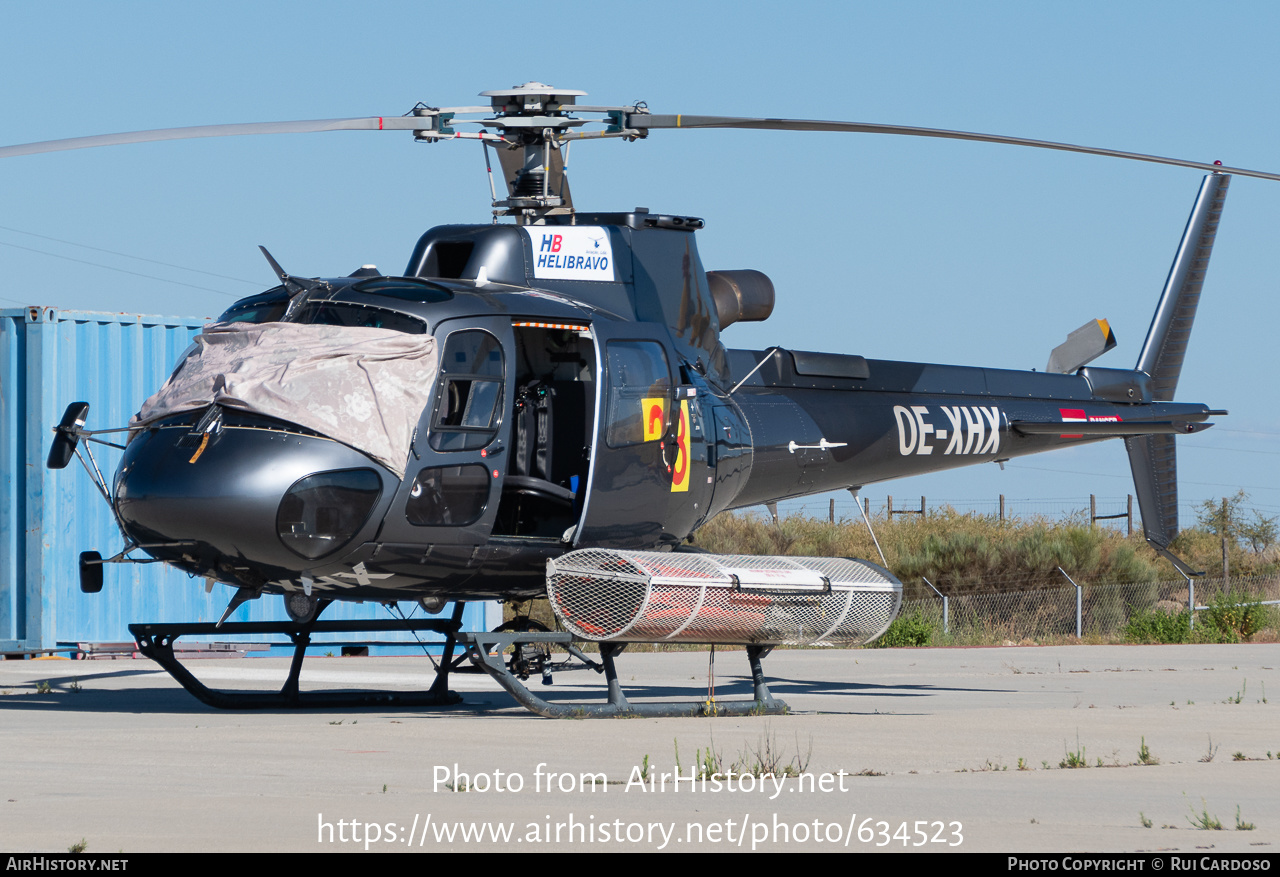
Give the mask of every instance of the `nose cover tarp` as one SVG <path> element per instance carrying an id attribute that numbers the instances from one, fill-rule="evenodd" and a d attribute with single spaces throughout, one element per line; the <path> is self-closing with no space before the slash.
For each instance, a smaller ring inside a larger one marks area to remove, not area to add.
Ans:
<path id="1" fill-rule="evenodd" d="M 438 369 L 435 342 L 430 335 L 416 335 L 385 329 L 282 323 L 220 323 L 207 325 L 196 339 L 194 348 L 162 388 L 146 401 L 130 425 L 140 427 L 180 412 L 204 408 L 213 403 L 288 421 L 354 447 L 403 477 L 413 432 L 425 407 Z"/>

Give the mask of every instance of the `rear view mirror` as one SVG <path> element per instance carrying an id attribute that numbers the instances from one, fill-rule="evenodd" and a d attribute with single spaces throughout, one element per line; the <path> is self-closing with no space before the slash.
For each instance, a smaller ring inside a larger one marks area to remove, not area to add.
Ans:
<path id="1" fill-rule="evenodd" d="M 101 554 L 96 551 L 86 551 L 79 554 L 79 570 L 80 588 L 83 593 L 97 593 L 102 590 L 104 578 L 103 560 Z"/>
<path id="2" fill-rule="evenodd" d="M 50 469 L 62 469 L 66 467 L 77 449 L 80 439 L 81 430 L 85 423 L 90 406 L 88 402 L 76 402 L 69 405 L 55 431 L 55 436 L 49 452 L 46 465 Z"/>

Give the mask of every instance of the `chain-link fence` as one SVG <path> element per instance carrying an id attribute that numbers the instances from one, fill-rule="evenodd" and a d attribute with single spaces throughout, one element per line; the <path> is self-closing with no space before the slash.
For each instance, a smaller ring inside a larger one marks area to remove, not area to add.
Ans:
<path id="1" fill-rule="evenodd" d="M 823 496 L 811 496 L 743 510 L 737 514 L 756 514 L 775 518 L 795 515 L 833 521 L 860 521 L 863 512 L 877 520 L 906 515 L 960 514 L 1014 521 L 1050 520 L 1088 523 L 1129 533 L 1141 532 L 1141 516 L 1134 496 L 1130 494 L 1113 495 L 1093 494 L 1074 497 L 1028 498 L 1001 495 L 989 498 L 953 498 L 934 496 L 887 495 L 883 497 L 865 495 L 859 501 L 842 492 Z M 1245 495 L 1233 500 L 1233 513 L 1239 521 L 1278 522 L 1280 507 L 1255 501 Z M 1209 503 L 1184 500 L 1178 504 L 1179 521 L 1189 524 L 1213 516 Z"/>
<path id="2" fill-rule="evenodd" d="M 952 597 L 937 595 L 903 601 L 900 617 L 917 614 L 958 642 L 975 642 L 1039 640 L 1054 637 L 1099 635 L 1105 637 L 1121 634 L 1135 613 L 1158 608 L 1174 614 L 1194 605 L 1198 609 L 1223 594 L 1267 602 L 1280 600 L 1280 575 L 1200 579 L 1157 582 L 1070 586 L 1033 591 L 968 594 Z"/>

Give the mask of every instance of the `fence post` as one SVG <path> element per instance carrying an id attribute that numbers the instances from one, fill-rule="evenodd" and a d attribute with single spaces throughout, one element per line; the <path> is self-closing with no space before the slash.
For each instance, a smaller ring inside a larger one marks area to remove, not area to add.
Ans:
<path id="1" fill-rule="evenodd" d="M 832 497 L 829 502 L 829 523 L 835 523 L 835 501 Z"/>
<path id="2" fill-rule="evenodd" d="M 999 520 L 1002 524 L 1005 519 L 1005 495 L 1001 494 L 999 497 Z"/>
<path id="3" fill-rule="evenodd" d="M 1194 631 L 1195 613 L 1195 607 L 1196 603 L 1194 593 L 1194 580 L 1190 577 L 1183 574 L 1188 584 L 1188 600 L 1189 628 Z"/>
<path id="4" fill-rule="evenodd" d="M 1129 494 L 1127 497 L 1127 537 L 1132 537 L 1133 533 L 1133 495 Z"/>
<path id="5" fill-rule="evenodd" d="M 926 578 L 922 577 L 922 581 L 932 589 L 943 601 L 943 631 L 944 635 L 949 633 L 949 598 L 943 594 Z"/>
<path id="6" fill-rule="evenodd" d="M 927 513 L 927 497 L 921 496 L 919 509 L 905 508 L 895 512 L 893 505 L 893 498 L 891 495 L 887 497 L 887 517 L 890 521 L 895 514 L 901 515 L 920 514 L 922 521 Z"/>
<path id="7" fill-rule="evenodd" d="M 1222 513 L 1220 531 L 1221 535 L 1222 549 L 1223 591 L 1225 593 L 1229 591 L 1228 536 L 1228 502 L 1225 496 L 1222 500 Z"/>
<path id="8" fill-rule="evenodd" d="M 1078 639 L 1082 639 L 1082 589 L 1059 565 L 1058 570 L 1076 589 L 1076 635 Z"/>
<path id="9" fill-rule="evenodd" d="M 1090 494 L 1090 514 L 1091 528 L 1096 528 L 1096 521 L 1097 517 L 1096 512 L 1096 495 Z"/>

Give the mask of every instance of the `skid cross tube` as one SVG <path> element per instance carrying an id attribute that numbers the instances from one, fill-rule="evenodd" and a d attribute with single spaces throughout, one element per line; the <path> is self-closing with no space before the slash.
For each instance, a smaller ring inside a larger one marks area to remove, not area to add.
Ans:
<path id="1" fill-rule="evenodd" d="M 191 694 L 205 704 L 220 709 L 243 710 L 252 709 L 414 706 L 441 706 L 461 703 L 461 697 L 448 689 L 448 675 L 455 662 L 453 655 L 458 639 L 463 603 L 458 603 L 450 619 L 313 621 L 301 624 L 293 622 L 234 622 L 217 625 L 211 622 L 185 623 L 134 623 L 128 627 L 143 655 L 155 661 Z M 300 673 L 306 650 L 314 633 L 396 632 L 405 630 L 441 633 L 447 638 L 433 684 L 427 691 L 399 692 L 361 691 L 336 691 L 304 692 L 299 689 Z M 283 634 L 289 636 L 295 648 L 288 676 L 279 692 L 245 692 L 210 689 L 179 662 L 174 653 L 174 642 L 183 635 L 210 635 Z"/>
<path id="2" fill-rule="evenodd" d="M 568 633 L 465 633 L 458 634 L 458 639 L 465 647 L 472 663 L 486 672 L 523 706 L 541 716 L 551 718 L 599 718 L 624 716 L 665 717 L 700 715 L 775 715 L 789 712 L 788 706 L 770 694 L 760 661 L 771 649 L 759 646 L 747 646 L 747 652 L 753 683 L 754 700 L 687 702 L 673 701 L 637 703 L 628 701 L 618 680 L 615 659 L 626 644 L 600 643 L 601 667 L 607 682 L 607 702 L 602 704 L 552 703 L 537 696 L 509 671 L 502 654 L 508 646 L 526 643 L 545 643 L 570 648 L 574 637 Z"/>

